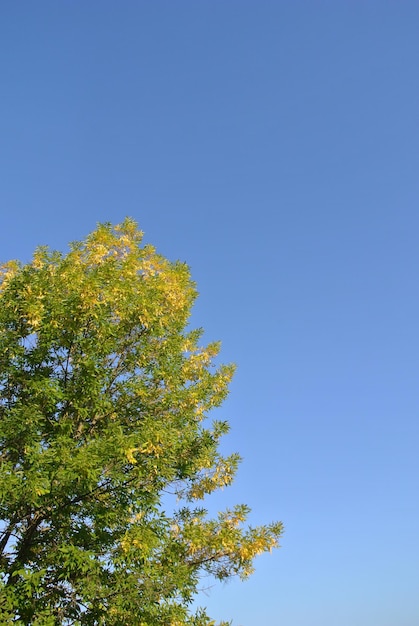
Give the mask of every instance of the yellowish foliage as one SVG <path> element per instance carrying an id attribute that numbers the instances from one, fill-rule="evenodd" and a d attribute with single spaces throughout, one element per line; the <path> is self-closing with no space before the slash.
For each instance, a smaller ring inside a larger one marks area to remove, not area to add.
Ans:
<path id="1" fill-rule="evenodd" d="M 196 620 L 190 613 L 190 604 L 201 576 L 212 575 L 222 580 L 235 575 L 246 577 L 251 573 L 254 557 L 277 546 L 282 527 L 277 524 L 247 529 L 248 507 L 238 506 L 211 519 L 195 502 L 232 483 L 240 459 L 235 453 L 224 458 L 218 451 L 220 439 L 229 429 L 223 420 L 207 424 L 207 414 L 225 399 L 235 367 L 216 365 L 220 344 L 199 345 L 200 332 L 188 329 L 190 311 L 197 293 L 186 264 L 169 262 L 151 246 L 142 244 L 142 233 L 130 218 L 119 225 L 102 224 L 83 241 L 71 244 L 68 255 L 38 247 L 31 262 L 23 266 L 14 260 L 0 267 L 0 383 L 4 396 L 0 409 L 0 482 L 4 529 L 13 528 L 2 575 L 10 594 L 11 611 L 25 616 L 25 623 L 54 624 L 57 618 L 66 623 L 147 626 L 215 626 L 204 614 Z"/>

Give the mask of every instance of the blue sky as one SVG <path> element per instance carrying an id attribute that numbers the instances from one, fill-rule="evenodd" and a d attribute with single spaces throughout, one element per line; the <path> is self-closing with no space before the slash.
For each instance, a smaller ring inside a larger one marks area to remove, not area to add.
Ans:
<path id="1" fill-rule="evenodd" d="M 211 508 L 244 502 L 253 507 L 252 523 L 282 519 L 286 527 L 282 550 L 258 560 L 251 580 L 214 587 L 201 597 L 215 619 L 233 619 L 236 626 L 416 626 L 419 622 L 419 420 L 419 297 L 418 293 L 419 179 L 419 3 L 411 1 L 213 1 L 5 0 L 0 6 L 0 173 L 0 259 L 27 259 L 39 243 L 64 250 L 68 241 L 83 238 L 100 221 L 118 222 L 131 215 L 163 255 L 188 262 L 201 294 L 193 314 L 193 324 L 204 327 L 206 340 L 223 340 L 223 360 L 239 364 L 229 399 L 219 412 L 233 427 L 223 446 L 245 457 L 234 486 L 211 501 Z"/>

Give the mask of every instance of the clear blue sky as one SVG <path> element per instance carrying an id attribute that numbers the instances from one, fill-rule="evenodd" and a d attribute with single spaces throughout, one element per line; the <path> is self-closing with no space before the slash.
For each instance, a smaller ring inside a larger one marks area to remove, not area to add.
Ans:
<path id="1" fill-rule="evenodd" d="M 235 485 L 210 503 L 212 507 L 248 502 L 254 523 L 282 519 L 286 527 L 282 550 L 257 560 L 257 573 L 247 582 L 215 587 L 202 600 L 216 619 L 234 619 L 235 626 L 417 626 L 419 622 L 419 288 L 419 2 L 395 1 L 138 0 L 3 0 L 0 7 L 0 160 L 1 260 L 28 259 L 38 243 L 65 250 L 67 241 L 83 238 L 100 221 L 118 222 L 130 214 L 164 255 L 189 262 L 201 294 L 192 321 L 206 329 L 206 340 L 223 340 L 223 360 L 236 362 L 239 370 L 221 414 L 233 425 L 224 448 L 239 451 L 245 457 Z"/>

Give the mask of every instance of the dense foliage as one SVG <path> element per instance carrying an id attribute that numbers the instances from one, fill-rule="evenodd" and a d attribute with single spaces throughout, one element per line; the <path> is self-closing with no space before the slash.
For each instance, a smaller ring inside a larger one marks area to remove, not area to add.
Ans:
<path id="1" fill-rule="evenodd" d="M 0 291 L 0 623 L 39 626 L 65 625 L 202 626 L 215 623 L 202 611 L 194 612 L 190 607 L 202 574 L 224 579 L 237 574 L 246 578 L 256 555 L 277 546 L 281 523 L 255 528 L 245 526 L 247 506 L 236 506 L 211 519 L 200 503 L 208 493 L 231 483 L 239 460 L 237 455 L 223 457 L 218 451 L 220 437 L 229 429 L 224 421 L 207 422 L 207 411 L 223 402 L 234 368 L 230 366 L 214 367 L 218 344 L 199 347 L 200 331 L 188 331 L 187 323 L 196 293 L 187 265 L 169 262 L 148 245 L 141 246 L 141 233 L 131 219 L 118 226 L 100 225 L 85 241 L 72 244 L 67 255 L 39 247 L 30 263 L 8 262 L 3 268 Z"/>

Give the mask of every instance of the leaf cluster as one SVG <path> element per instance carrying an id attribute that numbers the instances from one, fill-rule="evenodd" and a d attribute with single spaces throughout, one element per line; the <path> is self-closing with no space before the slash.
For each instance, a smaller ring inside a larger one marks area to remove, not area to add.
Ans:
<path id="1" fill-rule="evenodd" d="M 220 438 L 229 430 L 226 422 L 208 422 L 207 413 L 224 400 L 235 367 L 213 365 L 220 345 L 199 346 L 201 332 L 188 330 L 190 311 L 197 294 L 186 264 L 169 262 L 150 246 L 141 244 L 142 234 L 129 218 L 116 227 L 103 223 L 82 242 L 73 243 L 67 255 L 39 247 L 28 265 L 11 262 L 2 267 L 0 287 L 0 623 L 39 626 L 61 625 L 208 626 L 213 623 L 203 610 L 193 613 L 189 609 L 202 575 L 210 574 L 221 580 L 237 574 L 246 578 L 256 555 L 277 546 L 282 524 L 274 524 L 254 529 L 244 527 L 248 509 L 241 505 L 211 520 L 197 502 L 213 491 L 231 483 L 240 457 L 224 457 L 218 452 Z M 166 493 L 176 494 L 179 502 L 170 513 L 163 507 Z"/>

